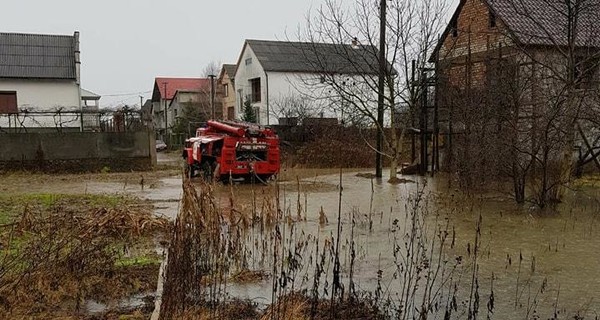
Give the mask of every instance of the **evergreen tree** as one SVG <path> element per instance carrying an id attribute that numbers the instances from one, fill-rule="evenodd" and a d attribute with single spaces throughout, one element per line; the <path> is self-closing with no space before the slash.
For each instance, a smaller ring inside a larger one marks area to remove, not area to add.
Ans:
<path id="1" fill-rule="evenodd" d="M 255 123 L 257 122 L 257 116 L 249 100 L 244 101 L 244 107 L 243 114 L 241 119 L 246 122 Z"/>

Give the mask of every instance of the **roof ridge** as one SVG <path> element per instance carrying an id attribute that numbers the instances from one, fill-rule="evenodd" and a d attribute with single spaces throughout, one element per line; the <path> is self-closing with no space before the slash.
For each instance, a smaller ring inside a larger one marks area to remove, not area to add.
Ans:
<path id="1" fill-rule="evenodd" d="M 36 33 L 18 32 L 0 32 L 0 36 L 6 35 L 10 35 L 29 36 L 38 36 L 57 37 L 74 37 L 74 35 L 72 33 L 71 35 L 67 34 L 44 34 Z"/>
<path id="2" fill-rule="evenodd" d="M 248 39 L 244 41 L 249 41 L 273 43 L 277 43 L 281 44 L 285 43 L 292 44 L 301 44 L 322 45 L 326 45 L 345 46 L 352 46 L 352 43 L 340 43 L 322 42 L 300 41 L 290 41 L 270 40 Z M 369 45 L 361 44 L 363 46 L 371 46 L 373 45 Z"/>

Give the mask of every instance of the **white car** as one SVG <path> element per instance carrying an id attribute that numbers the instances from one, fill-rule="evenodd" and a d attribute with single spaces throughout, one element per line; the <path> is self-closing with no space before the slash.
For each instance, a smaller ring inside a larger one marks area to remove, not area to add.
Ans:
<path id="1" fill-rule="evenodd" d="M 156 151 L 163 151 L 167 149 L 167 145 L 161 140 L 156 140 Z"/>

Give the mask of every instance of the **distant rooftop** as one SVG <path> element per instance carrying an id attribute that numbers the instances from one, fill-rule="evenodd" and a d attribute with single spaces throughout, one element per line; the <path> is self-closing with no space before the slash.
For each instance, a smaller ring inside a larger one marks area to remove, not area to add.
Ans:
<path id="1" fill-rule="evenodd" d="M 210 89 L 210 79 L 206 78 L 186 78 L 164 77 L 157 77 L 155 80 L 154 89 L 152 97 L 152 101 L 160 101 L 161 99 L 172 100 L 177 91 L 198 91 Z"/>
<path id="2" fill-rule="evenodd" d="M 98 100 L 102 97 L 101 96 L 88 90 L 81 88 L 81 96 L 82 100 Z"/>
<path id="3" fill-rule="evenodd" d="M 233 78 L 235 76 L 236 68 L 237 70 L 237 65 L 233 64 L 223 64 L 221 73 L 225 72 L 226 73 L 227 73 L 230 78 Z"/>

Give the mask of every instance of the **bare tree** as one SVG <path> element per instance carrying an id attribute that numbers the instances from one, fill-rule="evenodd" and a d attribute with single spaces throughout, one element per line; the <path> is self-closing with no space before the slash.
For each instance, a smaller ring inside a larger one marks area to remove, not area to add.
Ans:
<path id="1" fill-rule="evenodd" d="M 600 30 L 593 25 L 600 10 L 600 0 L 499 0 L 490 3 L 490 20 L 496 33 L 494 37 L 487 35 L 486 51 L 476 57 L 470 53 L 481 46 L 481 33 L 489 30 L 476 30 L 471 26 L 461 29 L 453 22 L 455 32 L 462 35 L 467 48 L 462 48 L 457 40 L 449 44 L 448 56 L 459 50 L 466 51 L 462 65 L 453 70 L 464 70 L 465 82 L 456 84 L 456 80 L 448 80 L 444 90 L 452 87 L 454 82 L 455 92 L 441 92 L 452 101 L 445 105 L 453 107 L 451 119 L 456 141 L 452 156 L 457 158 L 454 167 L 462 178 L 483 180 L 497 174 L 507 174 L 512 177 L 516 202 L 525 202 L 526 185 L 531 192 L 530 200 L 542 207 L 560 200 L 563 188 L 569 181 L 573 171 L 575 142 L 578 133 L 584 142 L 588 138 L 580 123 L 586 119 L 588 134 L 596 116 L 585 111 L 597 109 L 594 99 L 598 91 L 598 63 L 600 56 Z M 588 141 L 588 153 L 594 155 L 594 146 Z M 447 76 L 453 72 L 451 65 L 445 72 Z M 476 161 L 469 160 L 474 153 Z"/>
<path id="2" fill-rule="evenodd" d="M 274 99 L 272 101 L 274 108 L 271 108 L 272 115 L 278 118 L 287 118 L 294 119 L 301 123 L 303 119 L 317 116 L 318 112 L 316 105 L 303 98 L 299 95 L 291 93 L 287 95 L 281 95 Z"/>
<path id="3" fill-rule="evenodd" d="M 214 60 L 212 60 L 203 68 L 202 72 L 202 76 L 204 77 L 208 77 L 212 75 L 214 76 L 218 76 L 221 70 L 222 63 Z"/>
<path id="4" fill-rule="evenodd" d="M 402 150 L 402 138 L 409 123 L 397 123 L 398 118 L 392 116 L 401 104 L 409 105 L 411 111 L 416 110 L 420 92 L 412 84 L 412 60 L 416 61 L 419 67 L 427 66 L 427 55 L 436 43 L 437 35 L 441 30 L 447 2 L 440 0 L 406 1 L 400 0 L 390 0 L 384 21 L 385 33 L 385 62 L 380 61 L 378 46 L 380 31 L 379 27 L 381 20 L 379 6 L 375 1 L 359 0 L 349 9 L 345 9 L 340 1 L 328 0 L 319 9 L 308 15 L 306 29 L 301 33 L 300 38 L 313 45 L 304 47 L 304 60 L 322 73 L 316 78 L 304 79 L 308 88 L 318 88 L 322 98 L 323 92 L 329 93 L 328 98 L 336 102 L 331 104 L 334 111 L 355 115 L 360 118 L 368 120 L 370 125 L 383 134 L 384 145 L 380 150 L 370 145 L 375 151 L 388 157 L 390 161 L 390 179 L 396 178 L 397 167 Z M 377 111 L 378 79 L 377 75 L 380 62 L 386 64 L 385 77 L 384 108 L 387 115 L 387 119 L 382 126 L 378 121 Z M 322 46 L 323 43 L 334 44 L 339 46 Z M 389 125 L 390 130 L 385 130 L 385 125 Z"/>

